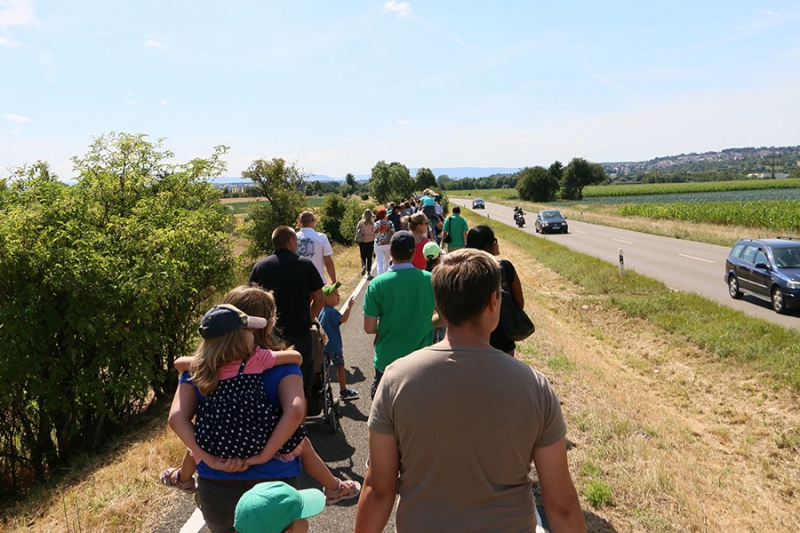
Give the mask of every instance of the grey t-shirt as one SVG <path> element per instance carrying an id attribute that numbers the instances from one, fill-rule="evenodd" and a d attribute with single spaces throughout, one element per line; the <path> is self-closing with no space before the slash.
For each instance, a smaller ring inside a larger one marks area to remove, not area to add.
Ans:
<path id="1" fill-rule="evenodd" d="M 415 352 L 389 365 L 379 385 L 368 422 L 369 430 L 397 436 L 400 454 L 399 504 L 396 518 L 398 531 L 527 532 L 535 530 L 535 505 L 532 497 L 529 470 L 534 448 L 554 444 L 566 435 L 566 427 L 556 395 L 543 375 L 505 353 L 491 348 L 458 347 L 455 351 L 435 345 Z"/>

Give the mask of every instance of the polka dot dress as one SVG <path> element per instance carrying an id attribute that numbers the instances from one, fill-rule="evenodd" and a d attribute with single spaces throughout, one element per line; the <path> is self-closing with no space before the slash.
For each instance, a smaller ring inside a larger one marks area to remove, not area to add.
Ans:
<path id="1" fill-rule="evenodd" d="M 282 414 L 281 408 L 269 404 L 264 388 L 261 374 L 243 374 L 246 361 L 242 361 L 238 375 L 232 378 L 219 381 L 217 388 L 208 395 L 198 408 L 195 424 L 195 437 L 198 444 L 204 451 L 222 458 L 244 458 L 253 456 L 262 451 L 279 420 Z M 279 449 L 278 454 L 287 454 L 295 449 L 306 435 L 305 427 L 301 425 L 291 438 Z"/>

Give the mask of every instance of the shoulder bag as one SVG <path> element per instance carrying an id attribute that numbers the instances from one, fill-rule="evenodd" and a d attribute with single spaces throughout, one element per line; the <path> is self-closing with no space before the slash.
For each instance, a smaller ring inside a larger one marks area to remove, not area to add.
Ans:
<path id="1" fill-rule="evenodd" d="M 360 224 L 356 231 L 354 238 L 354 242 L 358 243 L 362 243 L 364 238 L 364 235 L 362 227 L 361 228 Z"/>
<path id="2" fill-rule="evenodd" d="M 535 332 L 535 326 L 524 310 L 517 306 L 512 297 L 510 284 L 506 280 L 506 267 L 502 266 L 501 274 L 503 290 L 500 317 L 499 322 L 502 333 L 508 338 L 515 342 L 522 341 Z"/>

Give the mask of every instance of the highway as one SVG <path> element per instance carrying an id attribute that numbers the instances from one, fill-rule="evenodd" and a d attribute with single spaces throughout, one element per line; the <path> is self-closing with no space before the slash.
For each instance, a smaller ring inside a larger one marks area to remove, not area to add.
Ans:
<path id="1" fill-rule="evenodd" d="M 526 223 L 522 231 L 559 243 L 574 251 L 600 258 L 614 264 L 618 264 L 619 249 L 623 250 L 624 268 L 663 282 L 674 291 L 692 292 L 752 316 L 786 327 L 800 330 L 800 319 L 796 312 L 788 315 L 779 315 L 772 310 L 769 302 L 750 296 L 737 301 L 729 297 L 724 279 L 725 263 L 730 248 L 678 239 L 669 238 L 593 224 L 569 219 L 569 234 L 536 234 L 534 228 L 535 212 L 527 212 L 525 216 Z M 487 202 L 486 209 L 476 209 L 474 213 L 489 218 L 493 223 L 500 222 L 515 227 L 512 208 Z M 449 202 L 471 209 L 471 198 L 451 198 Z"/>

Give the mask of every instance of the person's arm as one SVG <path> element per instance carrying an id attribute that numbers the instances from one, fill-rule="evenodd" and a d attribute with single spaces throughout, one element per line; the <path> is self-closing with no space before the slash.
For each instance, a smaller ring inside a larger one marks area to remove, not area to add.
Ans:
<path id="1" fill-rule="evenodd" d="M 199 402 L 193 386 L 187 383 L 181 383 L 175 393 L 168 418 L 168 424 L 192 454 L 214 469 L 229 472 L 237 472 L 247 469 L 246 461 L 239 459 L 231 459 L 223 460 L 202 450 L 196 442 L 192 420 L 196 412 Z"/>
<path id="2" fill-rule="evenodd" d="M 336 274 L 335 265 L 333 261 L 333 255 L 329 255 L 327 256 L 323 256 L 323 259 L 326 270 L 331 279 L 330 284 L 336 283 Z"/>
<path id="3" fill-rule="evenodd" d="M 265 463 L 274 457 L 283 444 L 287 442 L 304 420 L 306 408 L 303 387 L 302 376 L 295 374 L 290 374 L 281 379 L 278 386 L 278 398 L 283 413 L 265 446 L 260 453 L 247 459 L 247 466 Z"/>
<path id="4" fill-rule="evenodd" d="M 524 309 L 524 296 L 520 280 L 518 273 L 511 284 L 511 290 L 512 298 L 514 302 L 520 309 Z"/>
<path id="5" fill-rule="evenodd" d="M 535 448 L 532 455 L 538 476 L 546 515 L 553 532 L 587 532 L 584 517 L 576 490 L 570 476 L 567 459 L 566 442 L 563 437 L 558 442 L 545 447 Z"/>
<path id="6" fill-rule="evenodd" d="M 374 334 L 378 333 L 378 329 L 377 325 L 378 323 L 378 319 L 372 317 L 364 316 L 364 331 L 368 334 Z"/>
<path id="7" fill-rule="evenodd" d="M 391 514 L 397 491 L 397 482 L 399 470 L 399 451 L 397 439 L 394 434 L 385 434 L 369 431 L 370 464 L 364 482 L 362 491 L 357 505 L 354 533 L 378 533 L 383 531 Z"/>
<path id="8" fill-rule="evenodd" d="M 195 356 L 184 356 L 178 358 L 173 362 L 174 366 L 178 371 L 180 373 L 191 370 L 191 366 L 195 359 Z"/>
<path id="9" fill-rule="evenodd" d="M 355 295 L 349 297 L 345 304 L 339 320 L 339 324 L 345 323 L 348 319 L 354 303 L 355 301 Z"/>
<path id="10" fill-rule="evenodd" d="M 300 353 L 294 350 L 284 350 L 280 351 L 273 351 L 275 358 L 274 366 L 284 365 L 289 364 L 294 364 L 300 366 L 302 363 L 302 357 Z"/>
<path id="11" fill-rule="evenodd" d="M 320 312 L 324 306 L 324 294 L 321 288 L 311 293 L 310 313 L 312 321 L 318 318 Z"/>

